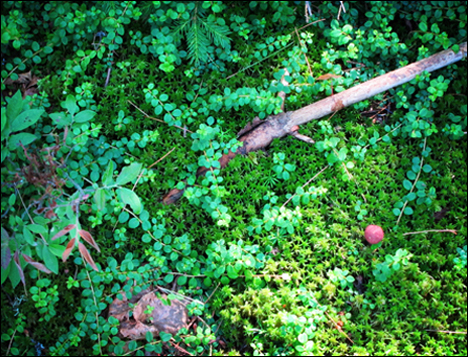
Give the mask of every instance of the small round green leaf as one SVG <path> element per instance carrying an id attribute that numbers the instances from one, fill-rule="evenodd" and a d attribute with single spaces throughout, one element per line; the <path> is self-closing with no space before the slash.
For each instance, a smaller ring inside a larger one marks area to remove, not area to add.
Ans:
<path id="1" fill-rule="evenodd" d="M 414 211 L 411 207 L 406 207 L 404 211 L 404 214 L 407 215 L 411 215 L 415 212 Z"/>

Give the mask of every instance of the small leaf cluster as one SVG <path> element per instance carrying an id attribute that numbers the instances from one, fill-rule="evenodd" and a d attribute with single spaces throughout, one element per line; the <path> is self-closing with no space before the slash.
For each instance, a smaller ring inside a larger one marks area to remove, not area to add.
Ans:
<path id="1" fill-rule="evenodd" d="M 279 236 L 282 236 L 294 233 L 295 229 L 299 224 L 302 216 L 300 209 L 298 205 L 293 211 L 283 206 L 282 207 L 274 206 L 268 204 L 264 206 L 262 212 L 263 218 L 252 218 L 252 225 L 247 228 L 250 234 L 254 233 L 259 234 L 263 231 L 270 232 L 275 228 L 279 229 Z"/>
<path id="2" fill-rule="evenodd" d="M 358 200 L 355 206 L 355 210 L 357 214 L 358 214 L 357 219 L 361 221 L 365 218 L 364 217 L 368 215 L 368 210 L 364 208 L 362 208 L 363 204 L 364 203 L 360 200 Z"/>
<path id="3" fill-rule="evenodd" d="M 295 171 L 296 170 L 296 166 L 291 164 L 285 164 L 284 162 L 285 158 L 285 154 L 283 153 L 275 153 L 274 156 L 273 160 L 275 164 L 273 167 L 273 170 L 276 174 L 278 179 L 281 179 L 286 181 L 290 179 L 291 177 L 291 173 Z"/>
<path id="4" fill-rule="evenodd" d="M 314 342 L 318 325 L 326 320 L 325 312 L 329 307 L 320 305 L 312 294 L 304 289 L 300 289 L 298 296 L 298 298 L 303 304 L 306 310 L 302 316 L 297 316 L 293 314 L 288 314 L 285 316 L 283 321 L 284 325 L 280 329 L 280 333 L 286 341 L 290 340 L 294 341 L 293 346 L 294 348 L 300 356 L 307 356 L 317 354 L 317 347 Z"/>
<path id="5" fill-rule="evenodd" d="M 36 281 L 36 286 L 30 288 L 31 298 L 35 303 L 35 305 L 41 315 L 44 315 L 39 320 L 39 322 L 45 321 L 48 322 L 56 315 L 56 310 L 55 312 L 54 306 L 59 300 L 59 294 L 57 290 L 58 286 L 57 285 L 51 286 L 51 280 L 47 279 L 41 279 Z"/>
<path id="6" fill-rule="evenodd" d="M 307 205 L 312 201 L 310 200 L 315 200 L 320 197 L 326 194 L 328 190 L 322 186 L 318 187 L 312 186 L 307 189 L 307 190 L 302 187 L 297 188 L 294 196 L 292 196 L 292 203 L 297 206 L 301 204 L 303 205 Z M 288 200 L 291 196 L 289 193 L 286 197 Z"/>
<path id="7" fill-rule="evenodd" d="M 460 270 L 466 267 L 467 263 L 467 246 L 466 246 L 462 248 L 457 248 L 457 252 L 459 255 L 459 257 L 455 258 L 454 261 L 456 268 L 456 269 Z"/>
<path id="8" fill-rule="evenodd" d="M 196 335 L 192 335 L 186 338 L 185 338 L 184 342 L 194 349 L 196 353 L 201 354 L 205 353 L 210 350 L 211 342 L 216 340 L 215 336 L 209 327 L 203 328 L 205 327 L 198 327 Z"/>
<path id="9" fill-rule="evenodd" d="M 412 161 L 412 169 L 406 173 L 407 180 L 406 178 L 403 182 L 403 186 L 409 193 L 396 203 L 393 212 L 395 216 L 401 216 L 402 210 L 405 215 L 410 216 L 414 214 L 414 209 L 408 204 L 411 202 L 415 202 L 418 206 L 424 204 L 430 207 L 436 198 L 436 189 L 433 187 L 427 189 L 427 184 L 423 181 L 419 179 L 422 173 L 429 174 L 433 173 L 433 169 L 431 165 L 427 164 L 424 164 L 423 159 L 419 157 L 414 157 Z M 433 150 L 429 147 L 426 147 L 422 154 L 423 158 L 428 158 L 430 153 Z"/>
<path id="10" fill-rule="evenodd" d="M 409 264 L 409 260 L 411 256 L 407 250 L 399 249 L 394 256 L 390 255 L 386 255 L 385 260 L 386 261 L 382 263 L 378 263 L 373 271 L 373 273 L 377 281 L 384 283 L 396 272 L 397 272 Z"/>
<path id="11" fill-rule="evenodd" d="M 329 271 L 327 275 L 329 276 L 330 280 L 334 283 L 339 283 L 340 285 L 343 289 L 348 288 L 352 290 L 355 279 L 353 276 L 349 275 L 350 272 L 346 270 L 344 271 L 339 268 L 335 268 L 333 271 Z"/>

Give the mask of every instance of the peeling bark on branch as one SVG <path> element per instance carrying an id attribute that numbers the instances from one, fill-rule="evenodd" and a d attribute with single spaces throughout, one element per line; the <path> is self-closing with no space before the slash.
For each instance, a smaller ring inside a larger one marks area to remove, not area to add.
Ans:
<path id="1" fill-rule="evenodd" d="M 242 135 L 238 140 L 245 144 L 234 153 L 230 152 L 219 160 L 223 169 L 238 153 L 243 155 L 266 147 L 276 138 L 281 138 L 297 131 L 298 126 L 331 114 L 356 103 L 373 97 L 378 94 L 411 81 L 418 75 L 425 71 L 432 72 L 461 60 L 467 55 L 467 42 L 460 45 L 460 50 L 457 54 L 450 50 L 446 50 L 427 58 L 373 79 L 342 92 L 295 111 L 283 113 L 273 116 L 262 122 L 256 121 L 241 131 Z M 163 199 L 164 204 L 173 204 L 183 195 L 184 190 L 172 189 Z M 205 175 L 209 169 L 201 168 L 197 171 L 197 176 Z"/>

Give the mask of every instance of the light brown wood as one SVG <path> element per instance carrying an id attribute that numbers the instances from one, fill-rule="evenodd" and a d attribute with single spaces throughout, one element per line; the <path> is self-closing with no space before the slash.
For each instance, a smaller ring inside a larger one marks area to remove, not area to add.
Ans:
<path id="1" fill-rule="evenodd" d="M 293 112 L 280 113 L 263 121 L 256 118 L 241 131 L 239 141 L 243 142 L 243 147 L 239 148 L 235 153 L 231 152 L 221 157 L 220 162 L 222 169 L 238 154 L 246 154 L 267 147 L 274 139 L 297 133 L 298 126 L 334 113 L 349 106 L 411 81 L 418 75 L 425 71 L 432 72 L 461 60 L 467 55 L 467 42 L 461 44 L 459 52 L 455 53 L 451 50 L 446 50 L 414 63 L 380 76 L 337 94 L 319 101 Z M 184 190 L 173 189 L 161 200 L 166 204 L 174 204 L 183 194 Z M 197 176 L 205 175 L 210 169 L 202 167 L 197 171 Z"/>

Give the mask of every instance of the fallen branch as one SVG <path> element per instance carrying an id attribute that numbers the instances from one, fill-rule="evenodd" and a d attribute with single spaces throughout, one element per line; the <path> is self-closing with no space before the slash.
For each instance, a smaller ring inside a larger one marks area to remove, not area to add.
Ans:
<path id="1" fill-rule="evenodd" d="M 244 145 L 236 151 L 223 155 L 219 161 L 222 169 L 238 154 L 245 155 L 251 152 L 267 147 L 274 139 L 283 137 L 297 131 L 298 127 L 313 120 L 322 118 L 361 101 L 371 98 L 378 94 L 411 81 L 418 75 L 425 71 L 432 72 L 461 60 L 467 55 L 467 42 L 460 45 L 460 50 L 457 54 L 450 50 L 446 50 L 422 60 L 385 74 L 349 89 L 300 109 L 292 112 L 281 113 L 270 117 L 248 131 L 242 131 L 245 133 L 238 139 Z M 185 190 L 172 189 L 163 199 L 163 204 L 174 204 L 183 194 Z M 197 176 L 203 176 L 210 170 L 202 167 L 197 171 Z"/>

